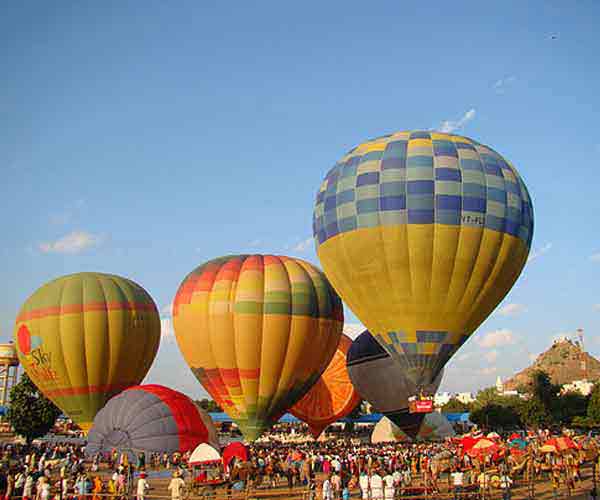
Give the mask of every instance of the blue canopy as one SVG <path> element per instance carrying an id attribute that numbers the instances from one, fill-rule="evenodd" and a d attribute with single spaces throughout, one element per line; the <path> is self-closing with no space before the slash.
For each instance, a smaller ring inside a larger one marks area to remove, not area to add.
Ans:
<path id="1" fill-rule="evenodd" d="M 449 422 L 453 423 L 454 422 L 469 422 L 469 419 L 470 413 L 466 412 L 464 413 L 443 413 L 443 414 Z"/>

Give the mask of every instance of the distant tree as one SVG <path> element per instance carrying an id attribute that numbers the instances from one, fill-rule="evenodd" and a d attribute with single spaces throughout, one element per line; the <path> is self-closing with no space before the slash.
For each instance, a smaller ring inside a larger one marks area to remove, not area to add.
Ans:
<path id="1" fill-rule="evenodd" d="M 600 426 L 600 383 L 596 383 L 593 388 L 590 397 L 587 409 L 587 417 L 590 425 L 596 426 Z"/>
<path id="2" fill-rule="evenodd" d="M 42 394 L 31 380 L 25 372 L 17 384 L 13 387 L 10 393 L 10 402 L 6 417 L 16 433 L 24 437 L 27 443 L 31 443 L 34 439 L 45 436 L 53 427 L 57 419 L 61 412 L 55 405 Z"/>
<path id="3" fill-rule="evenodd" d="M 480 427 L 497 430 L 507 429 L 521 426 L 522 424 L 519 412 L 513 407 L 494 403 L 490 403 L 476 409 L 470 413 L 469 419 Z"/>
<path id="4" fill-rule="evenodd" d="M 571 425 L 577 417 L 585 418 L 587 416 L 588 404 L 590 398 L 574 392 L 567 392 L 567 393 L 560 395 L 555 398 L 554 407 L 552 412 L 556 422 L 562 425 Z"/>
<path id="5" fill-rule="evenodd" d="M 552 383 L 551 379 L 547 373 L 541 370 L 536 370 L 532 376 L 528 393 L 534 398 L 541 402 L 547 412 L 551 412 L 555 406 L 557 397 L 560 392 L 560 386 Z"/>
<path id="6" fill-rule="evenodd" d="M 522 423 L 529 427 L 538 428 L 549 427 L 553 422 L 552 416 L 543 403 L 536 397 L 530 397 L 529 399 L 525 400 L 521 406 L 519 411 Z"/>
<path id="7" fill-rule="evenodd" d="M 444 405 L 443 405 L 441 409 L 443 413 L 462 413 L 471 411 L 471 406 L 460 401 L 456 398 L 452 398 Z"/>
<path id="8" fill-rule="evenodd" d="M 474 409 L 482 408 L 491 404 L 501 404 L 502 397 L 497 391 L 496 387 L 489 387 L 481 390 L 477 393 L 475 400 L 473 404 Z"/>
<path id="9" fill-rule="evenodd" d="M 221 407 L 213 400 L 211 399 L 204 398 L 196 402 L 201 408 L 210 413 L 215 412 L 221 412 L 223 411 Z"/>

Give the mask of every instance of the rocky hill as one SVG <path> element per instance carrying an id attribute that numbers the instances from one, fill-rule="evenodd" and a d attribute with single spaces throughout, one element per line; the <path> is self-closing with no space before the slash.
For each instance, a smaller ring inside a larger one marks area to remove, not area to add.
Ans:
<path id="1" fill-rule="evenodd" d="M 591 381 L 600 380 L 600 361 L 583 351 L 578 342 L 565 338 L 555 341 L 549 349 L 538 356 L 533 364 L 504 382 L 504 388 L 509 391 L 528 384 L 532 373 L 537 370 L 542 370 L 549 374 L 553 382 L 561 385 L 586 378 Z"/>

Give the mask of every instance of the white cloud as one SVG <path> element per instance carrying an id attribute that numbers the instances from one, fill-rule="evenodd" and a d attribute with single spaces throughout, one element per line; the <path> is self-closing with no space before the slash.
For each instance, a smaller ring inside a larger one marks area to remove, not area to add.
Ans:
<path id="1" fill-rule="evenodd" d="M 294 246 L 292 247 L 292 251 L 301 253 L 306 251 L 309 250 L 314 243 L 314 241 L 313 237 L 309 237 L 309 238 L 299 242 Z"/>
<path id="2" fill-rule="evenodd" d="M 39 246 L 39 250 L 45 253 L 77 254 L 100 244 L 102 240 L 101 236 L 82 231 L 74 231 L 54 241 L 41 243 Z"/>
<path id="3" fill-rule="evenodd" d="M 517 79 L 515 76 L 511 75 L 500 79 L 495 82 L 493 86 L 494 91 L 498 94 L 503 94 L 506 92 L 507 88 L 511 86 L 515 83 Z"/>
<path id="4" fill-rule="evenodd" d="M 456 358 L 456 361 L 461 362 L 463 362 L 469 359 L 473 354 L 472 352 L 469 352 L 458 355 Z"/>
<path id="5" fill-rule="evenodd" d="M 534 362 L 537 360 L 538 356 L 537 354 L 529 354 L 528 357 L 529 361 Z"/>
<path id="6" fill-rule="evenodd" d="M 263 243 L 263 242 L 260 238 L 256 238 L 249 242 L 248 246 L 251 247 L 258 247 L 262 245 Z"/>
<path id="7" fill-rule="evenodd" d="M 460 129 L 470 121 L 474 119 L 476 114 L 476 109 L 470 109 L 457 121 L 448 120 L 444 120 L 439 127 L 439 131 L 445 133 L 450 133 Z"/>
<path id="8" fill-rule="evenodd" d="M 510 303 L 505 305 L 498 310 L 498 314 L 504 316 L 514 316 L 518 315 L 527 311 L 527 307 L 522 304 L 514 303 Z"/>
<path id="9" fill-rule="evenodd" d="M 367 329 L 360 323 L 345 323 L 343 327 L 343 333 L 353 340 L 357 338 L 357 337 Z"/>
<path id="10" fill-rule="evenodd" d="M 489 363 L 493 363 L 497 360 L 498 356 L 498 352 L 497 350 L 493 350 L 484 354 L 484 356 L 485 360 Z"/>
<path id="11" fill-rule="evenodd" d="M 482 338 L 478 338 L 477 342 L 481 347 L 488 348 L 494 348 L 502 346 L 511 345 L 516 343 L 515 337 L 512 331 L 507 329 L 500 329 L 498 330 L 492 331 L 485 334 Z"/>
<path id="12" fill-rule="evenodd" d="M 479 370 L 479 373 L 482 375 L 492 375 L 496 373 L 497 371 L 497 367 L 495 366 L 489 366 L 491 367 L 486 367 Z"/>
<path id="13" fill-rule="evenodd" d="M 528 257 L 527 262 L 530 262 L 540 257 L 550 251 L 553 245 L 552 243 L 546 243 L 544 246 L 538 249 L 535 249 L 531 251 Z"/>
<path id="14" fill-rule="evenodd" d="M 593 307 L 594 310 L 600 312 L 600 303 L 596 303 L 598 304 L 594 304 Z"/>
<path id="15" fill-rule="evenodd" d="M 592 254 L 589 258 L 589 260 L 595 263 L 600 263 L 600 252 L 599 252 Z"/>

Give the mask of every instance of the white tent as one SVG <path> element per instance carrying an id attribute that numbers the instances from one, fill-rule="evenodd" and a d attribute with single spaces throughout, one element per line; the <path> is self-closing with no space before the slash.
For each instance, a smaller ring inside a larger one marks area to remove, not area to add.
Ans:
<path id="1" fill-rule="evenodd" d="M 220 453 L 214 448 L 210 444 L 202 443 L 195 448 L 189 459 L 188 463 L 191 465 L 202 463 L 221 461 Z"/>

